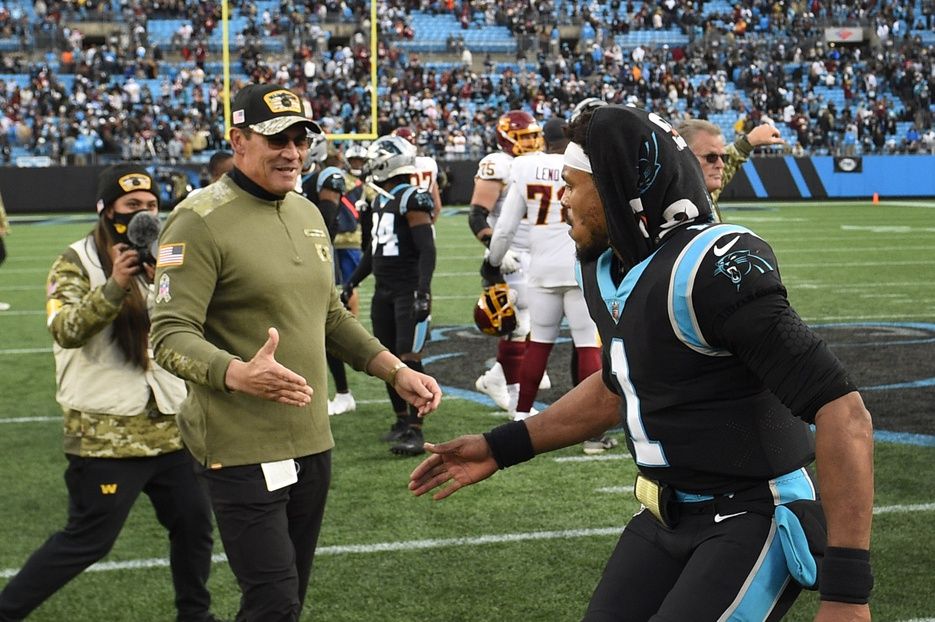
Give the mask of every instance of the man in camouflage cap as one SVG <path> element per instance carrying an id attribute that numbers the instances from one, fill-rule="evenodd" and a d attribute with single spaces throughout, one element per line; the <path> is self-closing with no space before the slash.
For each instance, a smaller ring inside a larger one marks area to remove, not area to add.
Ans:
<path id="1" fill-rule="evenodd" d="M 69 513 L 66 528 L 50 537 L 26 562 L 0 593 L 0 621 L 22 620 L 60 588 L 110 551 L 139 493 L 147 493 L 170 539 L 170 564 L 179 622 L 211 622 L 210 596 L 206 587 L 213 545 L 209 501 L 194 475 L 191 455 L 184 449 L 174 417 L 186 395 L 185 383 L 155 364 L 149 344 L 149 309 L 154 267 L 140 263 L 139 254 L 126 243 L 131 218 L 143 212 L 155 218 L 159 206 L 154 181 L 145 169 L 137 166 L 113 166 L 100 173 L 97 208 L 100 218 L 90 234 L 69 246 L 53 264 L 47 283 L 47 313 L 56 365 L 57 399 L 64 411 L 65 452 L 68 462 L 65 477 L 69 494 Z"/>
<path id="2" fill-rule="evenodd" d="M 243 593 L 238 620 L 296 621 L 302 611 L 331 476 L 332 438 L 327 411 L 326 352 L 389 383 L 424 415 L 436 409 L 442 394 L 435 380 L 408 367 L 379 344 L 342 305 L 334 285 L 334 270 L 329 233 L 318 208 L 294 191 L 313 134 L 322 133 L 304 102 L 290 90 L 274 85 L 247 85 L 233 97 L 230 140 L 234 157 L 234 170 L 176 207 L 161 234 L 157 265 L 153 341 L 158 362 L 190 383 L 191 395 L 178 415 L 182 438 L 199 463 L 199 472 L 207 485 L 227 557 Z"/>

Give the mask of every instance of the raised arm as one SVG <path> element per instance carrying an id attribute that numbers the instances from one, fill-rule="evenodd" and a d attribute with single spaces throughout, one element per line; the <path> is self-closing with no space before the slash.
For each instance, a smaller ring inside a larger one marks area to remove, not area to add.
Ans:
<path id="1" fill-rule="evenodd" d="M 433 499 L 441 500 L 464 487 L 486 479 L 498 470 L 531 459 L 534 455 L 573 445 L 603 432 L 619 423 L 620 398 L 605 386 L 600 372 L 595 372 L 544 411 L 523 421 L 507 423 L 485 434 L 466 435 L 444 443 L 436 444 L 426 443 L 425 447 L 431 454 L 410 475 L 409 490 L 418 496 L 447 484 L 433 495 Z"/>

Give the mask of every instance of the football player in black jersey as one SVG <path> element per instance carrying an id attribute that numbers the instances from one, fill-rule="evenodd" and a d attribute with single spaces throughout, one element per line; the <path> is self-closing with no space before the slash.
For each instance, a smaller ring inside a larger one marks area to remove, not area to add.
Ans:
<path id="1" fill-rule="evenodd" d="M 571 142 L 564 155 L 564 205 L 569 211 L 588 307 L 602 337 L 603 368 L 538 415 L 479 434 L 428 447 L 432 454 L 411 474 L 410 490 L 417 496 L 447 483 L 434 497 L 440 499 L 539 453 L 573 445 L 624 421 L 627 444 L 640 473 L 633 490 L 643 509 L 627 524 L 588 606 L 585 621 L 779 620 L 803 587 L 819 589 L 821 601 L 816 621 L 870 620 L 868 601 L 873 582 L 869 556 L 873 495 L 872 419 L 841 364 L 789 305 L 774 253 L 766 242 L 743 226 L 713 223 L 711 202 L 696 158 L 666 120 L 636 108 L 606 105 L 584 113 L 569 126 Z M 821 500 L 808 468 L 814 460 L 820 472 Z"/>
<path id="2" fill-rule="evenodd" d="M 435 266 L 436 253 L 432 223 L 434 204 L 431 194 L 409 183 L 415 168 L 416 150 L 409 142 L 399 136 L 383 136 L 370 145 L 364 175 L 379 193 L 368 207 L 360 212 L 363 237 L 363 257 L 344 289 L 343 297 L 349 297 L 362 280 L 372 272 L 375 279 L 375 287 L 371 308 L 371 318 L 374 335 L 392 352 L 411 368 L 422 371 L 421 352 L 428 335 L 431 306 L 431 281 Z M 424 453 L 422 427 L 422 418 L 388 385 L 388 390 L 397 419 L 383 439 L 394 443 L 391 452 L 401 455 L 418 455 Z"/>

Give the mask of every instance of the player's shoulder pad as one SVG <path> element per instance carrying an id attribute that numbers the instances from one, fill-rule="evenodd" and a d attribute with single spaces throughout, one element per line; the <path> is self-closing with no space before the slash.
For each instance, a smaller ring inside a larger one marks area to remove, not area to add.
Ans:
<path id="1" fill-rule="evenodd" d="M 509 183 L 511 165 L 514 158 L 508 154 L 499 151 L 489 154 L 480 160 L 478 166 L 478 170 L 475 176 L 477 179 L 497 181 L 504 183 Z"/>
<path id="2" fill-rule="evenodd" d="M 340 193 L 344 193 L 346 188 L 346 183 L 343 171 L 337 167 L 329 166 L 319 172 L 316 183 L 316 190 L 320 192 L 323 189 L 331 190 Z"/>
<path id="3" fill-rule="evenodd" d="M 437 175 L 439 168 L 435 159 L 429 156 L 416 156 L 416 168 L 420 171 L 429 171 L 432 173 L 433 177 Z"/>
<path id="4" fill-rule="evenodd" d="M 713 283 L 729 283 L 731 288 L 739 290 L 746 283 L 752 282 L 756 276 L 778 272 L 778 265 L 774 254 L 768 243 L 747 228 L 732 224 L 720 223 L 688 227 L 697 233 L 683 245 L 672 267 L 673 289 L 676 293 L 685 288 L 693 289 Z"/>
<path id="5" fill-rule="evenodd" d="M 770 246 L 760 237 L 745 227 L 731 224 L 705 225 L 682 249 L 672 268 L 669 295 L 670 319 L 676 334 L 685 344 L 703 354 L 724 355 L 706 342 L 703 332 L 708 322 L 737 306 L 768 292 L 780 290 L 782 286 L 776 258 Z"/>
<path id="6" fill-rule="evenodd" d="M 403 191 L 400 195 L 399 210 L 401 215 L 411 211 L 433 213 L 434 209 L 434 200 L 429 192 L 416 186 L 410 186 Z"/>
<path id="7" fill-rule="evenodd" d="M 525 183 L 534 179 L 537 168 L 547 165 L 540 156 L 548 155 L 543 153 L 535 153 L 513 158 L 509 165 L 509 175 L 506 181 L 513 183 Z"/>
<path id="8" fill-rule="evenodd" d="M 759 288 L 764 280 L 772 282 L 779 279 L 778 264 L 774 251 L 767 242 L 750 230 L 736 225 L 723 224 L 710 227 L 707 239 L 700 244 L 705 250 L 698 262 L 698 273 L 695 279 L 696 285 L 714 284 L 718 290 L 750 293 Z"/>

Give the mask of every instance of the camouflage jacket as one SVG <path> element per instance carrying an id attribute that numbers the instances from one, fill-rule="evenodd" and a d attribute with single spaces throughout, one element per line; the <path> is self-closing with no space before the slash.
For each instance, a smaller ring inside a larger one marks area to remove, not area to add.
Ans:
<path id="1" fill-rule="evenodd" d="M 181 438 L 174 416 L 160 414 L 152 398 L 149 404 L 140 412 L 132 416 L 85 412 L 63 406 L 64 418 L 64 449 L 66 453 L 85 457 L 122 458 L 154 456 L 182 449 Z M 101 286 L 92 289 L 90 277 L 74 249 L 68 248 L 53 264 L 47 280 L 47 309 L 50 330 L 58 348 L 81 348 L 93 337 L 105 329 L 114 321 L 122 305 L 125 291 L 110 278 Z M 95 373 L 107 374 L 107 369 L 99 369 Z M 139 370 L 141 376 L 146 372 Z"/>
<path id="2" fill-rule="evenodd" d="M 711 193 L 711 197 L 714 204 L 718 221 L 723 221 L 717 203 L 718 198 L 739 169 L 748 159 L 753 150 L 753 146 L 748 141 L 745 137 L 740 137 L 731 144 L 726 147 L 726 152 L 728 156 L 722 175 L 722 180 L 720 188 Z"/>

